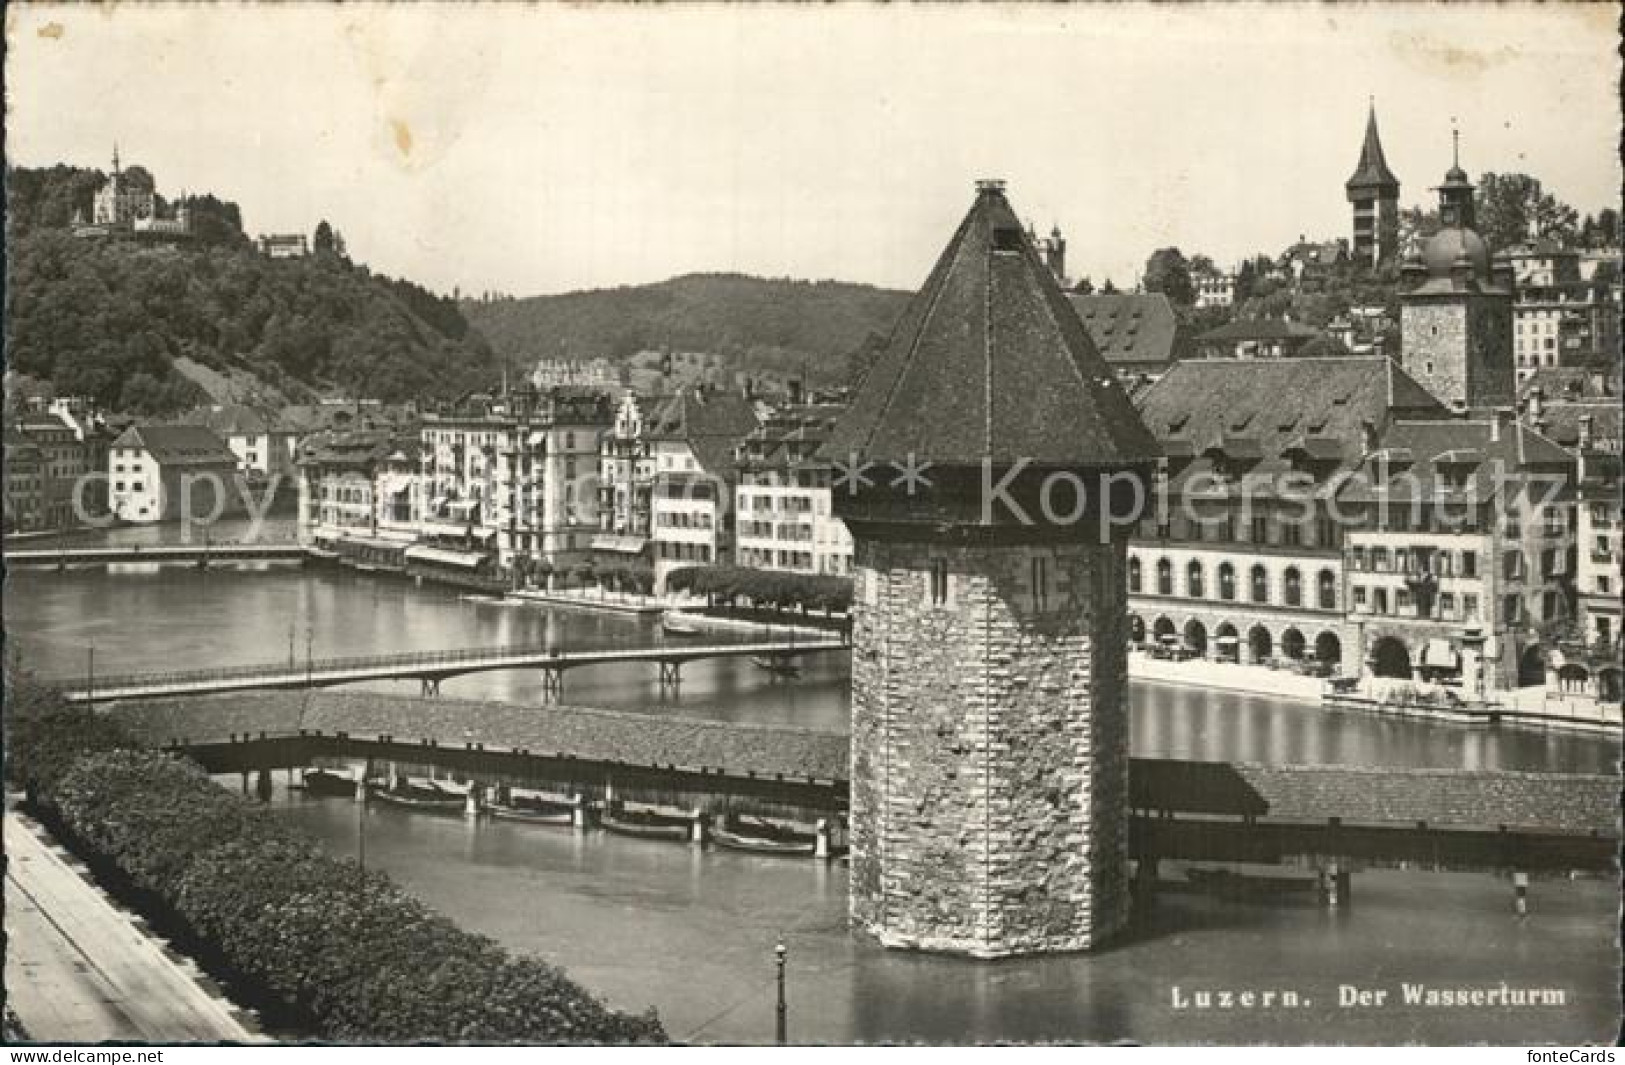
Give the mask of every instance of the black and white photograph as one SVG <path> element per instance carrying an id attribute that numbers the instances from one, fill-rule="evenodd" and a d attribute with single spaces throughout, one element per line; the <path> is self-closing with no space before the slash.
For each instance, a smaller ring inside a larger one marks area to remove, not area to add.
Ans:
<path id="1" fill-rule="evenodd" d="M 1610 1061 L 1621 1032 L 1621 37 L 1620 3 L 346 3 L 9 3 L 4 69 L 4 1053 L 9 1061 L 156 1063 L 259 1046 L 307 1056 L 354 1044 L 460 1059 L 518 1046 L 1028 1046 L 1520 1048 L 1516 1061 Z"/>

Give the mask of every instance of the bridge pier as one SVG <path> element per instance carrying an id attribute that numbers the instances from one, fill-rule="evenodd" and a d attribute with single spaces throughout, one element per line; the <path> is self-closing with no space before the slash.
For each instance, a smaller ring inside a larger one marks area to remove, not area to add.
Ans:
<path id="1" fill-rule="evenodd" d="M 477 820 L 482 810 L 482 785 L 477 781 L 471 780 L 467 794 L 465 798 L 464 813 L 465 818 L 469 820 Z"/>
<path id="2" fill-rule="evenodd" d="M 814 857 L 818 859 L 827 859 L 831 857 L 830 833 L 829 822 L 824 818 L 820 818 L 816 821 L 814 834 L 815 844 Z"/>
<path id="3" fill-rule="evenodd" d="M 273 783 L 270 768 L 261 768 L 258 772 L 256 787 L 256 796 L 261 803 L 269 803 L 273 794 Z"/>
<path id="4" fill-rule="evenodd" d="M 354 802 L 365 803 L 367 797 L 366 766 L 354 768 L 353 773 L 355 783 Z"/>
<path id="5" fill-rule="evenodd" d="M 1352 905 L 1352 872 L 1347 866 L 1337 862 L 1333 862 L 1319 871 L 1321 897 L 1324 905 L 1327 909 L 1347 908 Z"/>
<path id="6" fill-rule="evenodd" d="M 588 827 L 588 807 L 584 793 L 576 792 L 572 797 L 571 825 L 576 832 L 585 832 Z"/>
<path id="7" fill-rule="evenodd" d="M 1514 889 L 1514 907 L 1518 917 L 1526 916 L 1528 912 L 1528 898 L 1529 876 L 1527 872 L 1515 871 L 1512 877 Z"/>
<path id="8" fill-rule="evenodd" d="M 441 678 L 424 676 L 420 678 L 421 688 L 421 697 L 428 698 L 440 696 Z"/>
<path id="9" fill-rule="evenodd" d="M 245 770 L 240 773 L 241 779 L 241 794 L 247 797 L 250 793 L 250 772 Z"/>
<path id="10" fill-rule="evenodd" d="M 563 698 L 563 669 L 544 667 L 542 671 L 542 680 L 543 684 L 542 693 L 544 703 L 561 703 Z"/>
<path id="11" fill-rule="evenodd" d="M 706 842 L 707 838 L 706 816 L 702 810 L 696 808 L 690 812 L 690 830 L 689 841 L 692 845 L 701 846 Z"/>
<path id="12" fill-rule="evenodd" d="M 659 686 L 661 696 L 680 694 L 681 678 L 680 673 L 681 663 L 677 661 L 659 661 Z"/>

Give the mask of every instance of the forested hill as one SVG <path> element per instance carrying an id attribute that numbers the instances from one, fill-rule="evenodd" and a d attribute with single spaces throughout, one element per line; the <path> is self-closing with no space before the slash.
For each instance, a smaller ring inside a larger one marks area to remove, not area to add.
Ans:
<path id="1" fill-rule="evenodd" d="M 758 278 L 734 274 L 692 274 L 653 284 L 528 298 L 464 301 L 461 305 L 471 324 L 501 353 L 525 365 L 538 358 L 610 358 L 618 362 L 639 351 L 662 348 L 713 353 L 745 371 L 798 375 L 804 368 L 813 381 L 833 382 L 845 378 L 849 359 L 871 336 L 886 337 L 906 304 L 908 293 L 840 282 Z"/>
<path id="2" fill-rule="evenodd" d="M 387 401 L 448 396 L 492 384 L 501 374 L 499 359 L 465 321 L 455 301 L 371 272 L 330 251 L 301 258 L 271 259 L 259 254 L 243 234 L 238 207 L 210 196 L 187 197 L 194 214 L 194 239 L 175 245 L 108 236 L 77 237 L 69 225 L 76 209 L 89 214 L 90 198 L 105 177 L 97 172 L 58 166 L 47 170 L 7 169 L 6 369 L 48 382 L 58 394 L 88 395 L 112 410 L 160 414 L 190 406 L 205 397 L 194 379 L 245 379 L 271 399 L 354 392 Z"/>

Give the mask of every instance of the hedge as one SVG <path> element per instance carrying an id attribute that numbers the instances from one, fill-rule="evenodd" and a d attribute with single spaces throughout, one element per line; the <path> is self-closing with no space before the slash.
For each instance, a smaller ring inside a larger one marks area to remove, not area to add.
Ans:
<path id="1" fill-rule="evenodd" d="M 177 921 L 249 987 L 326 1039 L 342 1041 L 584 1043 L 661 1041 L 665 1035 L 652 1011 L 639 1017 L 612 1010 L 555 968 L 536 959 L 512 956 L 491 939 L 464 931 L 407 894 L 386 876 L 322 853 L 312 839 L 266 810 L 218 786 L 195 764 L 135 746 L 108 720 L 22 683 L 8 685 L 7 772 L 92 860 L 126 879 L 135 894 Z"/>

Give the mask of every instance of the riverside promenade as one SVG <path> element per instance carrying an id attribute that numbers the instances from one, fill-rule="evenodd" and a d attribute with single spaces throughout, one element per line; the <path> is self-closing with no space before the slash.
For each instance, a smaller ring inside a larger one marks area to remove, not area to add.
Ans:
<path id="1" fill-rule="evenodd" d="M 244 1023 L 234 1006 L 203 985 L 193 963 L 172 954 L 131 917 L 118 909 L 43 837 L 37 826 L 8 809 L 4 815 L 6 960 L 5 981 L 8 1003 L 31 1040 L 54 1042 L 138 1041 L 160 1043 L 247 1043 L 268 1041 Z"/>

